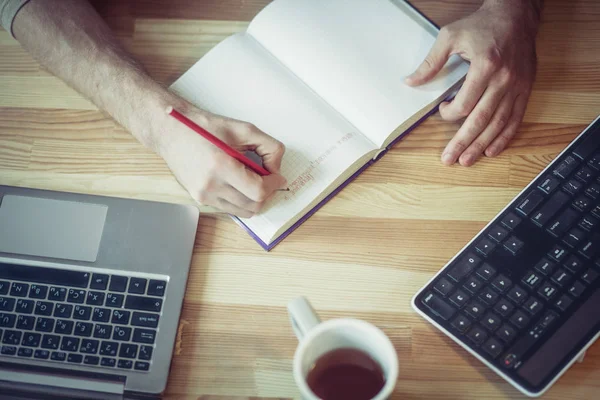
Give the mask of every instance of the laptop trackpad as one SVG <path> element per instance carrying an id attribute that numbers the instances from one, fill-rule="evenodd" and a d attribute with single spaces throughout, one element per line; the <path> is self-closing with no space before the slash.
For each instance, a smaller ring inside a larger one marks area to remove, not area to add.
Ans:
<path id="1" fill-rule="evenodd" d="M 12 195 L 5 195 L 2 200 L 0 208 L 0 252 L 92 262 L 96 261 L 108 207 L 103 205 Z"/>

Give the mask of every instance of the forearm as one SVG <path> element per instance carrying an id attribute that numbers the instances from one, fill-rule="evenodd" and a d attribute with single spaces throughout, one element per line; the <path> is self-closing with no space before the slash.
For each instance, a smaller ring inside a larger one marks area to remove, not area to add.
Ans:
<path id="1" fill-rule="evenodd" d="M 153 127 L 158 126 L 164 116 L 164 108 L 176 98 L 148 76 L 139 63 L 134 60 L 116 40 L 104 22 L 88 2 L 77 0 L 32 0 L 24 6 L 14 20 L 13 29 L 16 38 L 29 53 L 45 68 L 92 101 L 97 107 L 107 113 L 128 130 L 141 142 L 155 151 L 160 152 L 161 141 L 159 133 Z"/>

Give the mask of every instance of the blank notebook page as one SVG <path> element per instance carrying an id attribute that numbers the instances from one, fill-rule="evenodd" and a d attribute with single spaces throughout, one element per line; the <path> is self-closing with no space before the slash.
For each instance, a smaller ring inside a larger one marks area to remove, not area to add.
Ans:
<path id="1" fill-rule="evenodd" d="M 374 144 L 361 135 L 333 109 L 310 91 L 303 83 L 283 67 L 249 35 L 237 34 L 225 40 L 207 54 L 171 86 L 173 90 L 192 103 L 214 113 L 253 123 L 260 129 L 287 145 L 281 171 L 287 179 L 291 190 L 287 192 L 278 192 L 258 216 L 243 220 L 265 243 L 283 225 L 313 201 L 320 193 L 361 156 L 375 149 Z"/>
<path id="2" fill-rule="evenodd" d="M 265 8 L 250 25 L 248 31 L 268 50 L 379 147 L 396 128 L 440 96 L 466 73 L 467 65 L 455 56 L 431 83 L 418 88 L 411 88 L 402 82 L 420 64 L 434 43 L 437 32 L 406 4 L 384 0 L 276 0 Z"/>

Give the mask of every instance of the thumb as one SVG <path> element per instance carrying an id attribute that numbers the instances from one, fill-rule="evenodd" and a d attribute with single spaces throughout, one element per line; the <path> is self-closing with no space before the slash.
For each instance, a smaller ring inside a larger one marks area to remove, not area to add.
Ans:
<path id="1" fill-rule="evenodd" d="M 451 44 L 447 37 L 447 35 L 441 31 L 433 45 L 429 53 L 419 67 L 410 75 L 405 80 L 406 83 L 411 86 L 415 86 L 423 84 L 432 79 L 443 67 L 450 56 L 451 48 Z"/>
<path id="2" fill-rule="evenodd" d="M 279 141 L 257 128 L 253 128 L 247 138 L 248 142 L 247 144 L 254 148 L 254 151 L 262 158 L 264 167 L 270 172 L 275 174 L 279 174 L 281 166 L 282 159 L 285 152 L 285 146 Z"/>

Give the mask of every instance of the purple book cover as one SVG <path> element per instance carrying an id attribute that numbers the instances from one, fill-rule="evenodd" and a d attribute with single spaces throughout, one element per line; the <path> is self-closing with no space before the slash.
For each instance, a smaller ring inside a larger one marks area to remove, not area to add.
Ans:
<path id="1" fill-rule="evenodd" d="M 238 217 L 232 216 L 232 219 L 240 225 L 264 250 L 269 251 L 273 248 L 289 235 L 309 218 L 326 203 L 330 200 L 346 186 L 371 165 L 378 160 L 397 143 L 427 118 L 438 110 L 439 104 L 430 111 L 396 138 L 387 146 L 385 150 L 380 153 L 375 160 L 371 160 L 358 170 L 351 176 L 315 206 L 293 225 L 268 245 L 261 239 L 243 222 Z M 406 1 L 406 3 L 422 16 L 430 23 L 439 30 L 439 26 L 429 19 L 414 6 L 410 2 Z M 450 100 L 456 94 L 456 90 L 444 100 Z"/>

